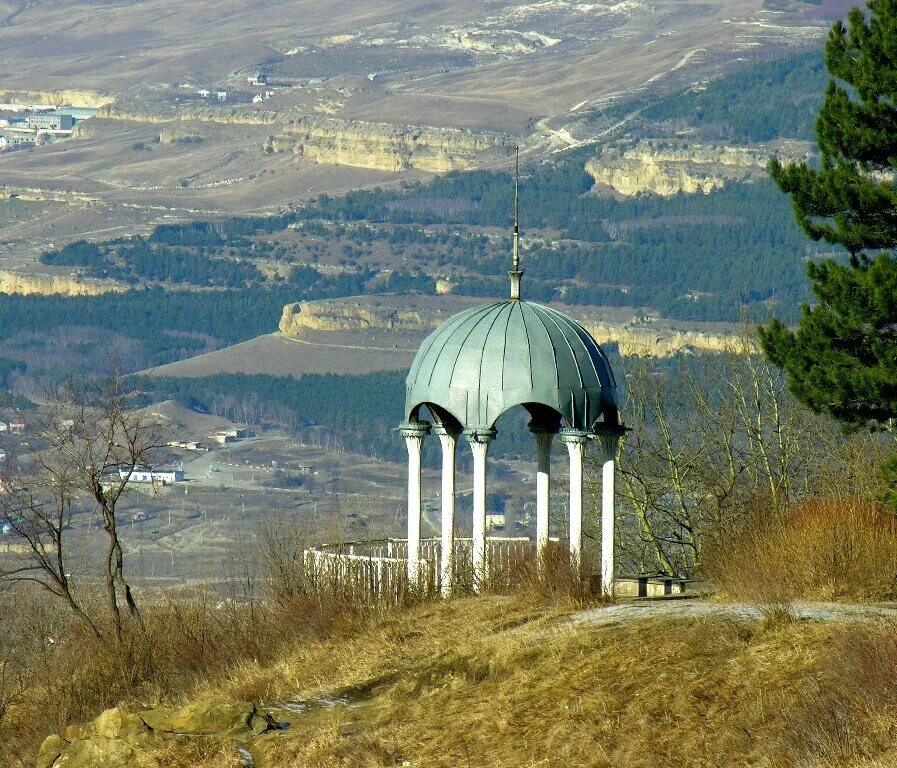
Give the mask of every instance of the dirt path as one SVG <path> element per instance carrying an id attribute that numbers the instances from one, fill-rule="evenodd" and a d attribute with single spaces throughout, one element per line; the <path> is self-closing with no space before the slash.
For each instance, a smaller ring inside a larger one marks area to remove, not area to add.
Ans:
<path id="1" fill-rule="evenodd" d="M 620 603 L 606 607 L 589 609 L 571 615 L 569 621 L 574 624 L 586 624 L 601 625 L 628 622 L 646 618 L 665 617 L 675 618 L 682 617 L 727 617 L 735 619 L 760 619 L 763 615 L 763 609 L 755 604 L 741 603 L 720 603 L 699 599 L 679 599 L 675 600 L 648 600 Z M 804 602 L 790 605 L 791 612 L 797 620 L 834 621 L 866 621 L 888 619 L 897 622 L 897 605 L 818 602 Z"/>

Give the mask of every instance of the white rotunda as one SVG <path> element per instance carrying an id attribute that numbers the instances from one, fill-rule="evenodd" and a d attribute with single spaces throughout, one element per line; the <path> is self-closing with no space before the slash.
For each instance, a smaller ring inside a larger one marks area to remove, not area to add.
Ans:
<path id="1" fill-rule="evenodd" d="M 535 550 L 541 559 L 549 542 L 550 498 L 550 451 L 553 438 L 558 434 L 569 452 L 569 543 L 571 563 L 578 567 L 582 558 L 583 457 L 586 441 L 597 440 L 602 458 L 601 573 L 602 591 L 612 595 L 614 578 L 614 470 L 619 440 L 625 429 L 619 419 L 616 380 L 605 353 L 582 326 L 559 310 L 522 299 L 518 227 L 515 223 L 510 299 L 470 309 L 451 317 L 422 342 L 406 380 L 405 422 L 398 428 L 406 442 L 409 462 L 407 558 L 408 578 L 412 584 L 419 580 L 421 565 L 421 462 L 424 439 L 432 432 L 438 436 L 442 447 L 441 534 L 439 545 L 439 583 L 443 594 L 451 593 L 455 563 L 455 465 L 457 442 L 463 434 L 473 453 L 473 508 L 471 560 L 475 588 L 488 572 L 486 528 L 488 450 L 496 434 L 495 424 L 500 415 L 519 405 L 528 411 L 537 452 Z"/>

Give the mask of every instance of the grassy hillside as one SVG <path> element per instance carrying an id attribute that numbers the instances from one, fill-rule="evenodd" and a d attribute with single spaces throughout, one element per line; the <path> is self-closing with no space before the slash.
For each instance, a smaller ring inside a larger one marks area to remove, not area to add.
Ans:
<path id="1" fill-rule="evenodd" d="M 404 593 L 398 606 L 372 601 L 355 582 L 339 583 L 304 568 L 302 550 L 314 530 L 303 533 L 271 521 L 246 545 L 265 560 L 263 572 L 255 571 L 240 548 L 221 567 L 233 576 L 216 590 L 140 591 L 141 620 L 127 623 L 120 642 L 111 639 L 108 612 L 80 588 L 104 635 L 99 639 L 63 605 L 23 585 L 0 596 L 0 766 L 29 767 L 42 742 L 37 768 L 317 768 L 588 766 L 615 768 L 886 768 L 897 760 L 897 642 L 893 596 L 894 534 L 881 507 L 832 526 L 832 516 L 847 511 L 843 504 L 828 504 L 829 516 L 803 504 L 777 522 L 732 539 L 747 555 L 740 560 L 720 551 L 706 559 L 722 592 L 750 603 L 702 599 L 602 603 L 557 560 L 549 557 L 547 578 L 525 560 L 513 567 L 514 590 L 426 602 Z M 805 583 L 788 586 L 797 571 Z M 802 602 L 820 598 L 845 602 Z"/>
<path id="2" fill-rule="evenodd" d="M 132 766 L 239 766 L 238 748 L 260 768 L 412 766 L 445 767 L 595 766 L 619 768 L 783 766 L 887 766 L 897 760 L 895 693 L 890 679 L 897 670 L 897 645 L 889 628 L 875 624 L 781 623 L 719 618 L 649 619 L 593 624 L 563 608 L 540 608 L 507 598 L 492 597 L 424 605 L 390 614 L 322 640 L 296 641 L 267 663 L 249 660 L 197 686 L 182 700 L 201 709 L 239 700 L 261 702 L 277 719 L 291 722 L 288 728 L 258 736 L 149 738 Z"/>

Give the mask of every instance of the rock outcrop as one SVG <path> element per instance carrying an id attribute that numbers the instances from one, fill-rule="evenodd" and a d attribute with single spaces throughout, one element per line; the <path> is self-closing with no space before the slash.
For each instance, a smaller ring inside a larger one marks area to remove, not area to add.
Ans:
<path id="1" fill-rule="evenodd" d="M 684 352 L 700 352 L 721 353 L 732 349 L 736 341 L 734 337 L 726 334 L 672 329 L 659 329 L 642 326 L 586 323 L 585 327 L 599 344 L 616 344 L 621 355 L 625 357 L 633 356 L 665 358 Z"/>
<path id="2" fill-rule="evenodd" d="M 422 312 L 395 308 L 331 303 L 325 302 L 301 302 L 285 305 L 279 325 L 280 332 L 288 336 L 299 336 L 304 329 L 319 331 L 344 331 L 378 329 L 422 331 L 432 327 L 432 322 Z"/>
<path id="3" fill-rule="evenodd" d="M 94 196 L 75 191 L 69 191 L 46 189 L 35 187 L 26 187 L 3 185 L 0 189 L 0 199 L 15 200 L 26 202 L 61 202 L 71 205 L 93 204 L 98 202 L 98 198 Z M 89 122 L 78 125 L 90 124 Z"/>
<path id="4" fill-rule="evenodd" d="M 194 144 L 202 142 L 204 140 L 203 136 L 191 131 L 183 130 L 178 128 L 166 127 L 161 130 L 159 134 L 159 144 Z"/>
<path id="5" fill-rule="evenodd" d="M 228 124 L 269 125 L 277 122 L 282 118 L 277 112 L 270 110 L 258 110 L 243 106 L 225 106 L 209 105 L 198 103 L 193 105 L 158 103 L 117 102 L 100 109 L 97 116 L 101 119 L 113 119 L 152 124 L 159 124 L 180 121 L 192 121 Z"/>
<path id="6" fill-rule="evenodd" d="M 585 169 L 595 180 L 596 184 L 604 185 L 623 195 L 629 196 L 645 192 L 666 196 L 671 196 L 681 192 L 706 194 L 731 182 L 753 181 L 767 177 L 766 168 L 770 158 L 776 156 L 783 160 L 802 160 L 811 156 L 812 148 L 809 142 L 780 142 L 744 147 L 689 143 L 681 141 L 658 141 L 644 140 L 632 145 L 625 145 L 609 148 L 587 162 Z"/>
<path id="7" fill-rule="evenodd" d="M 290 152 L 317 163 L 342 165 L 396 172 L 412 168 L 433 172 L 462 170 L 487 157 L 510 152 L 513 143 L 509 135 L 493 133 L 479 133 L 461 129 L 396 125 L 392 124 L 342 120 L 337 118 L 309 116 L 291 122 L 267 142 L 265 149 L 272 152 Z"/>
<path id="8" fill-rule="evenodd" d="M 189 738 L 224 738 L 242 741 L 278 727 L 273 718 L 252 703 L 243 701 L 225 702 L 207 700 L 197 702 L 182 708 L 160 708 L 142 711 L 132 711 L 116 708 L 105 711 L 91 723 L 67 728 L 62 734 L 52 735 L 43 742 L 37 758 L 36 768 L 128 768 L 139 753 L 167 741 Z"/>
<path id="9" fill-rule="evenodd" d="M 69 276 L 65 276 L 38 274 L 28 274 L 0 271 L 0 293 L 30 295 L 94 296 L 114 292 L 124 292 L 128 288 L 109 282 L 89 281 Z"/>
<path id="10" fill-rule="evenodd" d="M 35 104 L 46 105 L 72 105 L 89 108 L 100 108 L 113 102 L 115 98 L 110 95 L 82 89 L 64 89 L 60 90 L 37 91 L 29 90 L 0 90 L 0 102 L 27 105 Z"/>

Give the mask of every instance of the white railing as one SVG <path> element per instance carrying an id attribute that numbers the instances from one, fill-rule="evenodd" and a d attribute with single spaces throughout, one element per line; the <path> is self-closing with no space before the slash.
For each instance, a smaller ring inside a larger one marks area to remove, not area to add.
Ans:
<path id="1" fill-rule="evenodd" d="M 365 597 L 383 598 L 393 601 L 398 599 L 408 588 L 406 560 L 401 558 L 355 553 L 356 544 L 346 545 L 346 551 L 336 551 L 336 545 L 304 550 L 304 563 L 307 576 L 317 584 L 326 584 L 328 587 L 359 594 Z"/>
<path id="2" fill-rule="evenodd" d="M 385 539 L 379 540 L 328 544 L 305 550 L 304 563 L 309 578 L 329 586 L 381 599 L 398 600 L 410 587 L 407 574 L 408 546 L 405 539 Z M 534 555 L 534 542 L 526 537 L 486 537 L 487 579 L 494 584 L 506 583 L 516 563 L 523 563 Z M 441 543 L 438 538 L 421 539 L 419 577 L 413 591 L 428 595 L 439 593 L 441 587 L 439 566 Z M 473 540 L 469 538 L 454 538 L 454 586 L 463 589 L 472 587 L 473 571 L 470 556 Z"/>

